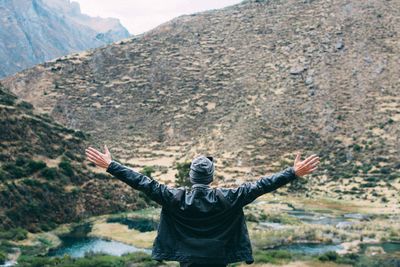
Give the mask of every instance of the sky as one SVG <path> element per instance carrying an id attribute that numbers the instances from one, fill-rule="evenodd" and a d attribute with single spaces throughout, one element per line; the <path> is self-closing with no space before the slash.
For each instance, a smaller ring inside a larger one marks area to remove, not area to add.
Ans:
<path id="1" fill-rule="evenodd" d="M 71 0 L 71 1 L 80 3 L 82 13 L 92 16 L 109 17 L 119 18 L 123 26 L 132 34 L 140 34 L 176 17 L 185 14 L 190 14 L 207 10 L 221 8 L 241 2 L 243 0 Z"/>

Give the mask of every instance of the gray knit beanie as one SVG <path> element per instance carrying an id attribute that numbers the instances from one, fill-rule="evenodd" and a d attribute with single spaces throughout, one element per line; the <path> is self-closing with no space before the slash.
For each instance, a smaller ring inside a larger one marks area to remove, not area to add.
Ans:
<path id="1" fill-rule="evenodd" d="M 191 163 L 190 170 L 189 174 L 191 183 L 194 184 L 208 184 L 212 182 L 215 168 L 214 166 L 213 159 L 212 157 L 201 156 L 197 156 Z"/>

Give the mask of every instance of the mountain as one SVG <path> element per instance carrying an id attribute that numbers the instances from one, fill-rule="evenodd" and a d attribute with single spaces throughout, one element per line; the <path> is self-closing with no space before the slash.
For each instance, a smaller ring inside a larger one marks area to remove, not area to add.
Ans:
<path id="1" fill-rule="evenodd" d="M 400 113 L 399 69 L 400 53 L 399 38 L 400 30 L 400 1 L 339 1 L 257 0 L 247 1 L 222 9 L 181 16 L 139 36 L 83 53 L 71 55 L 38 65 L 3 80 L 6 87 L 64 125 L 89 132 L 98 143 L 107 143 L 115 154 L 132 162 L 167 166 L 170 162 L 187 160 L 199 153 L 212 154 L 217 160 L 217 171 L 226 184 L 234 184 L 246 179 L 278 170 L 293 163 L 295 152 L 299 150 L 306 154 L 317 153 L 321 158 L 320 170 L 309 178 L 306 186 L 311 196 L 331 196 L 341 198 L 362 198 L 371 200 L 394 201 L 399 189 Z"/>
<path id="2" fill-rule="evenodd" d="M 137 192 L 130 189 L 122 183 L 112 179 L 106 174 L 95 172 L 94 167 L 84 162 L 84 148 L 88 145 L 90 138 L 84 132 L 66 128 L 55 122 L 48 116 L 36 114 L 36 112 L 31 104 L 18 98 L 6 90 L 0 84 L 0 147 L 0 230 L 18 227 L 22 227 L 30 231 L 48 230 L 61 223 L 71 222 L 94 215 L 147 207 L 147 203 Z"/>
<path id="3" fill-rule="evenodd" d="M 119 20 L 112 18 L 91 17 L 81 13 L 79 3 L 68 0 L 2 0 L 0 3 L 0 62 L 0 77 L 6 76 L 39 63 L 75 52 L 81 51 L 105 45 L 129 37 L 128 31 L 120 24 Z"/>

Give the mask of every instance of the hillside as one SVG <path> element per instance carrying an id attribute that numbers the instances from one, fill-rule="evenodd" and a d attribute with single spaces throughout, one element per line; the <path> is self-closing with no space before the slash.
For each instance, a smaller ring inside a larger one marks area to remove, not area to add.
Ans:
<path id="1" fill-rule="evenodd" d="M 79 3 L 67 0 L 6 0 L 0 2 L 0 60 L 2 63 L 0 66 L 0 77 L 4 77 L 15 73 L 16 72 L 42 62 L 75 52 L 81 51 L 111 43 L 129 36 L 128 31 L 120 24 L 119 20 L 112 18 L 107 18 L 91 17 L 81 13 Z"/>
<path id="2" fill-rule="evenodd" d="M 92 172 L 93 168 L 83 161 L 84 149 L 88 143 L 88 137 L 82 132 L 66 128 L 56 123 L 48 116 L 36 114 L 31 104 L 21 100 L 8 92 L 0 85 L 0 144 L 1 148 L 0 157 L 0 230 L 18 227 L 23 227 L 31 231 L 48 230 L 61 223 L 71 222 L 94 215 L 146 207 L 148 206 L 144 199 L 140 198 L 138 193 L 131 190 L 122 183 L 112 179 L 107 174 Z"/>
<path id="3" fill-rule="evenodd" d="M 72 55 L 41 64 L 3 80 L 6 87 L 22 98 L 31 102 L 42 112 L 49 112 L 59 123 L 90 133 L 99 144 L 107 143 L 115 155 L 135 164 L 151 164 L 161 167 L 157 177 L 173 179 L 173 173 L 161 168 L 170 168 L 175 161 L 187 160 L 199 153 L 212 154 L 217 160 L 219 177 L 227 184 L 238 183 L 242 180 L 278 170 L 293 162 L 295 151 L 300 150 L 305 154 L 318 153 L 321 158 L 320 171 L 309 179 L 307 186 L 311 196 L 331 196 L 348 199 L 358 198 L 398 203 L 399 199 L 400 104 L 399 77 L 400 45 L 399 40 L 400 26 L 400 1 L 325 1 L 321 0 L 307 1 L 258 1 L 245 1 L 230 7 L 179 17 L 139 36 L 94 50 Z M 295 191 L 304 186 L 296 184 L 290 189 Z"/>

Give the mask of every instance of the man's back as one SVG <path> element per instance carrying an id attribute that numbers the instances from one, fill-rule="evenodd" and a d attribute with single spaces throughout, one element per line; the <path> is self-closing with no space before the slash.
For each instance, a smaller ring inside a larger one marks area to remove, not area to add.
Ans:
<path id="1" fill-rule="evenodd" d="M 236 188 L 215 188 L 202 184 L 195 184 L 190 188 L 171 188 L 114 161 L 108 166 L 107 171 L 134 188 L 143 192 L 162 206 L 157 236 L 153 246 L 152 257 L 157 260 L 173 260 L 183 262 L 208 263 L 221 263 L 225 264 L 234 262 L 245 261 L 249 263 L 253 262 L 252 250 L 243 212 L 243 207 L 265 193 L 272 191 L 296 178 L 294 170 L 290 167 L 279 173 L 261 178 L 255 182 L 243 184 Z"/>

